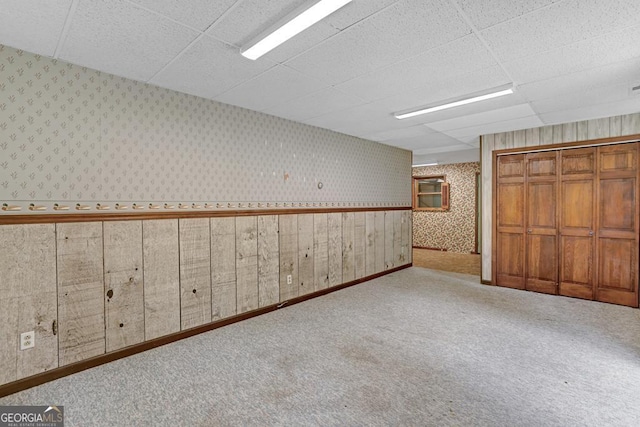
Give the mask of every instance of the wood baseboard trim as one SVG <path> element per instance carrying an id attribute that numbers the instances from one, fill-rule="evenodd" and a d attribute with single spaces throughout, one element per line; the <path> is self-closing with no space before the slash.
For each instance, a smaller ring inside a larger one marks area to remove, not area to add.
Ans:
<path id="1" fill-rule="evenodd" d="M 421 249 L 437 251 L 445 252 L 449 251 L 445 248 L 426 247 L 422 246 L 413 246 L 414 249 Z"/>
<path id="2" fill-rule="evenodd" d="M 341 284 L 330 288 L 320 290 L 265 307 L 220 320 L 134 345 L 109 353 L 91 358 L 25 378 L 0 386 L 0 397 L 4 397 L 63 377 L 120 359 L 180 340 L 238 322 L 258 316 L 292 305 L 296 304 L 387 275 L 413 266 L 411 262 L 405 265 Z"/>
<path id="3" fill-rule="evenodd" d="M 488 280 L 481 280 L 481 284 L 485 285 L 489 285 L 493 286 L 493 285 L 492 281 Z"/>

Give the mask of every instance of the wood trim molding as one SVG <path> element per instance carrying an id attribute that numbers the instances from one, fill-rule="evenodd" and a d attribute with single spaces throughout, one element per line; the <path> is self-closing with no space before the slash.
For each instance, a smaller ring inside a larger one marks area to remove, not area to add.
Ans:
<path id="1" fill-rule="evenodd" d="M 225 326 L 264 314 L 292 305 L 381 277 L 410 267 L 414 264 L 411 263 L 362 278 L 351 281 L 329 288 L 321 290 L 272 305 L 193 328 L 151 340 L 109 353 L 91 358 L 25 378 L 0 386 L 0 398 L 21 391 L 79 372 L 161 346 Z"/>
<path id="2" fill-rule="evenodd" d="M 121 213 L 47 214 L 9 215 L 4 216 L 0 214 L 0 225 L 56 223 L 112 221 L 169 219 L 184 218 L 203 218 L 226 217 L 271 215 L 305 214 L 326 213 L 362 212 L 381 211 L 412 210 L 411 206 L 403 207 L 382 207 L 360 208 L 303 208 L 285 209 L 223 210 L 192 211 L 152 212 L 137 213 L 131 212 Z"/>
<path id="3" fill-rule="evenodd" d="M 486 280 L 481 280 L 481 282 L 480 283 L 484 285 L 488 285 L 493 286 L 493 285 L 492 281 Z"/>
<path id="4" fill-rule="evenodd" d="M 449 251 L 445 248 L 425 247 L 423 246 L 412 246 L 412 248 L 416 249 L 420 249 L 444 252 Z"/>
<path id="5" fill-rule="evenodd" d="M 572 142 L 560 143 L 536 146 L 530 146 L 515 148 L 510 148 L 498 150 L 493 150 L 493 155 L 495 156 L 525 152 L 534 152 L 541 151 L 562 149 L 579 147 L 583 146 L 588 147 L 600 145 L 606 145 L 620 143 L 628 143 L 640 141 L 640 134 L 634 134 L 632 135 L 586 140 Z"/>

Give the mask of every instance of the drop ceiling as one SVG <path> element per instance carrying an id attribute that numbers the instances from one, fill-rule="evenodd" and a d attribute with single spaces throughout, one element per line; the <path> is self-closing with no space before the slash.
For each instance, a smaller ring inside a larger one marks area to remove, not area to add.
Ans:
<path id="1" fill-rule="evenodd" d="M 241 47 L 308 0 L 0 0 L 0 44 L 179 91 L 411 150 L 416 160 L 449 162 L 477 160 L 479 135 L 640 111 L 640 94 L 630 88 L 640 85 L 640 0 L 356 0 L 254 62 L 238 54 Z M 392 113 L 462 97 L 506 84 L 514 84 L 514 95 L 398 121 Z"/>

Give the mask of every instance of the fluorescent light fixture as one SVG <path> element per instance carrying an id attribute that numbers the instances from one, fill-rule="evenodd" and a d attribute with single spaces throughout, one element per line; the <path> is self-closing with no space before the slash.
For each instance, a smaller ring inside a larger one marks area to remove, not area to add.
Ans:
<path id="1" fill-rule="evenodd" d="M 469 104 L 481 101 L 508 95 L 514 93 L 513 88 L 510 88 L 498 91 L 453 102 L 437 106 L 422 109 L 405 113 L 396 113 L 395 116 L 398 119 L 403 119 L 451 108 Z"/>
<path id="2" fill-rule="evenodd" d="M 432 166 L 436 166 L 439 164 L 436 162 L 432 162 L 434 163 L 430 163 L 420 164 L 412 165 L 412 167 L 417 167 Z"/>
<path id="3" fill-rule="evenodd" d="M 255 60 L 296 35 L 324 18 L 352 1 L 353 0 L 321 0 L 276 29 L 260 40 L 256 43 L 252 43 L 250 47 L 241 51 L 242 55 L 251 60 Z"/>

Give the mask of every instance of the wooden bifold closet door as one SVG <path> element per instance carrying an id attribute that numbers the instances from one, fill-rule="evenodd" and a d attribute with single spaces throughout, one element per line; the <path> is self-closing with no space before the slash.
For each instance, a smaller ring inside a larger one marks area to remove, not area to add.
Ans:
<path id="1" fill-rule="evenodd" d="M 496 162 L 496 234 L 494 254 L 495 270 L 494 280 L 497 285 L 638 307 L 638 248 L 639 242 L 638 143 L 614 145 L 497 156 Z"/>

